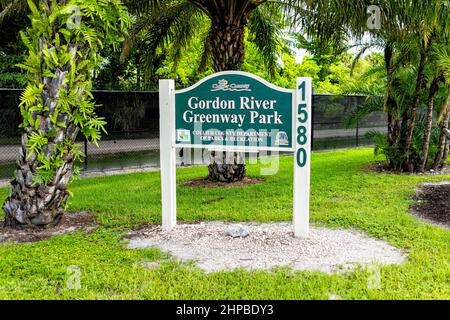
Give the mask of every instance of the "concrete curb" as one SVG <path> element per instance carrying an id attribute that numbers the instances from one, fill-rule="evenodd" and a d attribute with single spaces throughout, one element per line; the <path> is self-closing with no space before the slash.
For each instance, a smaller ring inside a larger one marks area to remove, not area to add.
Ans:
<path id="1" fill-rule="evenodd" d="M 96 171 L 88 171 L 80 173 L 80 179 L 97 177 L 106 176 L 118 175 L 125 174 L 141 172 L 155 172 L 161 169 L 157 166 L 146 166 L 142 167 L 129 167 L 121 169 L 111 169 Z M 0 188 L 8 187 L 10 183 L 10 179 L 0 179 Z"/>

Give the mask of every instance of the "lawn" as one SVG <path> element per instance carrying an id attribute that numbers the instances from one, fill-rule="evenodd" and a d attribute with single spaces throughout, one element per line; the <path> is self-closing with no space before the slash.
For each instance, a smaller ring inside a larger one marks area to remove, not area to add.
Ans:
<path id="1" fill-rule="evenodd" d="M 71 189 L 73 193 L 69 207 L 70 211 L 88 210 L 94 214 L 101 227 L 90 234 L 78 232 L 31 244 L 0 244 L 0 298 L 51 299 L 315 299 L 328 299 L 331 295 L 344 299 L 450 299 L 450 231 L 421 222 L 407 212 L 415 189 L 423 181 L 449 180 L 450 176 L 431 177 L 381 174 L 366 172 L 363 168 L 375 160 L 372 149 L 355 149 L 351 150 L 314 153 L 312 161 L 311 219 L 314 224 L 337 228 L 352 228 L 362 230 L 374 237 L 384 240 L 410 254 L 407 262 L 398 266 L 382 266 L 379 270 L 381 279 L 380 286 L 368 286 L 374 271 L 363 268 L 348 273 L 331 275 L 318 272 L 295 272 L 286 268 L 269 271 L 249 271 L 239 270 L 206 274 L 191 263 L 181 263 L 156 249 L 134 250 L 125 249 L 122 239 L 125 230 L 146 223 L 160 222 L 160 181 L 158 172 L 85 179 L 73 182 Z M 217 189 L 200 189 L 182 186 L 186 180 L 207 175 L 207 168 L 178 169 L 178 218 L 185 221 L 213 220 L 266 222 L 290 220 L 292 215 L 292 157 L 281 157 L 279 174 L 266 177 L 264 183 L 239 188 Z M 67 268 L 74 265 L 81 269 L 81 290 L 66 289 Z M 144 262 L 159 261 L 162 266 L 157 269 L 145 269 Z M 250 165 L 247 172 L 251 176 L 259 176 L 259 165 Z M 1 201 L 7 196 L 7 189 L 0 189 Z"/>

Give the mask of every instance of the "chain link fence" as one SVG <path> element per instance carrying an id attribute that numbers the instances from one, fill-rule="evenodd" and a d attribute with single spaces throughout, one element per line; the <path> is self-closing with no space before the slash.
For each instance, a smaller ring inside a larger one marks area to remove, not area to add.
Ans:
<path id="1" fill-rule="evenodd" d="M 367 138 L 366 133 L 373 130 L 387 133 L 387 115 L 382 112 L 375 112 L 367 116 L 361 121 L 354 121 L 354 125 L 348 129 L 348 125 L 350 117 L 357 112 L 358 108 L 362 107 L 368 97 L 355 95 L 350 96 L 342 95 L 314 95 L 312 107 L 313 111 L 313 134 L 314 138 L 313 145 L 313 149 L 316 150 L 354 147 L 371 145 L 374 142 Z"/>
<path id="2" fill-rule="evenodd" d="M 103 105 L 98 110 L 99 115 L 106 118 L 108 135 L 104 136 L 98 147 L 79 138 L 78 142 L 86 155 L 85 160 L 79 164 L 85 170 L 99 170 L 159 166 L 159 115 L 158 92 L 92 91 L 97 104 Z M 351 114 L 363 105 L 366 97 L 358 96 L 313 95 L 313 150 L 355 147 L 373 143 L 364 136 L 369 130 L 386 131 L 387 119 L 384 113 L 375 113 L 356 124 L 356 127 L 350 129 L 345 126 Z M 0 179 L 10 177 L 13 171 L 20 143 L 20 131 L 18 127 L 20 121 L 19 100 L 22 90 L 16 89 L 0 89 Z"/>

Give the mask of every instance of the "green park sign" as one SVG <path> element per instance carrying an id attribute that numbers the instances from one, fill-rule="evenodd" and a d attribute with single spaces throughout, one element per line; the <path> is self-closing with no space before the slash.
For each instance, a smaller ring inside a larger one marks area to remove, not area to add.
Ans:
<path id="1" fill-rule="evenodd" d="M 160 106 L 160 155 L 162 194 L 162 224 L 164 229 L 171 230 L 176 224 L 176 148 L 201 148 L 213 151 L 240 152 L 284 151 L 294 153 L 294 187 L 293 216 L 294 232 L 296 236 L 307 236 L 309 229 L 310 163 L 311 147 L 311 105 L 312 97 L 311 78 L 298 78 L 295 89 L 280 88 L 252 74 L 236 71 L 227 71 L 214 74 L 203 79 L 191 87 L 176 91 L 174 80 L 160 80 L 159 102 Z"/>
<path id="2" fill-rule="evenodd" d="M 295 111 L 292 107 L 294 96 L 293 90 L 279 88 L 263 80 L 252 75 L 239 72 L 218 73 L 204 79 L 192 87 L 187 89 L 177 91 L 175 95 L 175 114 L 176 144 L 181 146 L 200 147 L 219 145 L 229 148 L 244 146 L 252 150 L 284 150 L 288 151 L 293 149 L 293 112 Z"/>

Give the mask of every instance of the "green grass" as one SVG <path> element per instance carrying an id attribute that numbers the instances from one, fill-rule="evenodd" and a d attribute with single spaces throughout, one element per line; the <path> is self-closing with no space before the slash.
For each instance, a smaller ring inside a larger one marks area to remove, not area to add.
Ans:
<path id="1" fill-rule="evenodd" d="M 155 249 L 127 250 L 120 239 L 127 228 L 150 222 L 160 222 L 160 184 L 159 173 L 142 173 L 80 180 L 73 183 L 71 190 L 74 194 L 69 207 L 71 211 L 90 210 L 103 227 L 90 234 L 79 232 L 32 244 L 0 244 L 0 298 L 101 299 L 113 298 L 124 299 L 314 299 L 328 299 L 331 294 L 347 299 L 450 299 L 450 231 L 415 220 L 408 212 L 411 197 L 420 182 L 450 179 L 450 176 L 428 177 L 367 173 L 361 168 L 374 161 L 373 152 L 368 149 L 351 150 L 317 153 L 313 155 L 312 172 L 311 219 L 313 223 L 334 227 L 361 229 L 374 237 L 385 240 L 409 254 L 408 260 L 400 266 L 381 266 L 381 288 L 367 287 L 372 272 L 363 268 L 340 275 L 329 275 L 317 272 L 295 272 L 286 268 L 269 271 L 249 272 L 242 270 L 206 274 L 190 263 L 180 263 Z M 292 215 L 292 157 L 281 157 L 279 174 L 266 177 L 264 183 L 241 188 L 219 189 L 196 189 L 182 186 L 186 180 L 206 175 L 206 168 L 178 169 L 178 216 L 180 220 L 279 221 L 290 220 Z M 80 290 L 66 289 L 67 269 L 70 265 L 79 266 L 82 273 Z M 142 264 L 148 261 L 161 261 L 161 268 L 154 270 L 145 269 Z M 259 176 L 259 165 L 248 166 L 248 175 Z M 0 198 L 5 199 L 7 189 L 0 189 Z"/>

